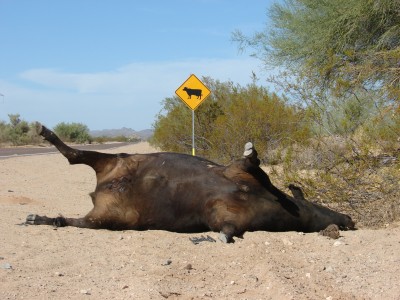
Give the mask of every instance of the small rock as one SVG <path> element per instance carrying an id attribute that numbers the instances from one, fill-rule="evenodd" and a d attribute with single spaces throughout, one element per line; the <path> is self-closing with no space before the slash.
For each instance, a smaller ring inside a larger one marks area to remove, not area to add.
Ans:
<path id="1" fill-rule="evenodd" d="M 65 275 L 64 274 L 59 272 L 57 272 L 53 273 L 57 276 L 61 277 Z"/>
<path id="2" fill-rule="evenodd" d="M 327 266 L 326 268 L 325 266 L 323 270 L 327 272 L 332 272 L 333 270 L 334 269 L 330 266 Z"/>
<path id="3" fill-rule="evenodd" d="M 171 264 L 172 262 L 172 260 L 168 259 L 166 260 L 162 263 L 161 264 L 162 266 L 166 266 Z"/>
<path id="4" fill-rule="evenodd" d="M 183 268 L 187 270 L 192 270 L 193 268 L 191 264 L 188 264 Z"/>
<path id="5" fill-rule="evenodd" d="M 328 226 L 327 225 L 326 229 L 320 231 L 319 234 L 323 236 L 326 236 L 333 239 L 337 239 L 340 237 L 340 233 L 339 228 L 336 224 L 332 224 Z"/>
<path id="6" fill-rule="evenodd" d="M 283 244 L 287 246 L 289 246 L 293 245 L 293 242 L 292 242 L 287 239 L 282 239 Z"/>
<path id="7" fill-rule="evenodd" d="M 80 292 L 81 294 L 90 295 L 90 291 L 85 289 L 84 289 L 80 290 Z"/>
<path id="8" fill-rule="evenodd" d="M 257 276 L 253 275 L 249 274 L 251 275 L 247 275 L 245 274 L 244 273 L 243 278 L 249 279 L 247 280 L 251 280 L 255 282 L 259 282 L 257 281 L 259 280 Z"/>
<path id="9" fill-rule="evenodd" d="M 12 190 L 8 190 L 8 192 L 15 192 Z"/>
<path id="10" fill-rule="evenodd" d="M 326 300 L 332 300 L 333 299 L 332 296 L 328 296 L 327 298 L 326 296 Z"/>
<path id="11" fill-rule="evenodd" d="M 236 282 L 232 280 L 230 283 L 232 285 L 236 284 L 234 283 Z"/>
<path id="12" fill-rule="evenodd" d="M 264 244 L 267 246 L 271 245 L 270 244 L 267 240 Z"/>
<path id="13" fill-rule="evenodd" d="M 307 278 L 311 278 L 311 274 L 310 273 L 306 273 L 305 275 Z"/>
<path id="14" fill-rule="evenodd" d="M 125 239 L 124 238 L 121 234 L 118 239 L 121 240 Z"/>
<path id="15" fill-rule="evenodd" d="M 126 285 L 125 285 L 121 288 L 124 289 L 126 289 L 130 286 Z"/>
<path id="16" fill-rule="evenodd" d="M 340 241 L 335 241 L 333 245 L 334 246 L 336 247 L 341 245 L 344 244 Z"/>
<path id="17" fill-rule="evenodd" d="M 3 269 L 13 269 L 11 264 L 7 263 L 5 263 L 0 266 L 2 270 Z"/>

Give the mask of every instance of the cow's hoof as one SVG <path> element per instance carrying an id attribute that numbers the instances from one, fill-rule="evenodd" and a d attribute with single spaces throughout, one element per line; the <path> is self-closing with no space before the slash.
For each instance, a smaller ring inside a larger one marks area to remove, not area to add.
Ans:
<path id="1" fill-rule="evenodd" d="M 221 231 L 218 238 L 220 238 L 218 239 L 224 243 L 234 243 L 234 241 L 232 237 L 230 237 L 226 234 Z"/>
<path id="2" fill-rule="evenodd" d="M 35 125 L 35 129 L 37 134 L 40 135 L 41 135 L 43 128 L 42 124 L 40 122 L 36 122 Z"/>
<path id="3" fill-rule="evenodd" d="M 247 142 L 245 145 L 245 149 L 243 155 L 246 157 L 251 157 L 253 153 L 253 148 L 254 150 L 253 144 L 251 142 Z"/>
<path id="4" fill-rule="evenodd" d="M 33 214 L 28 215 L 26 218 L 26 222 L 24 223 L 31 225 L 35 225 L 35 221 L 38 216 L 39 215 Z"/>

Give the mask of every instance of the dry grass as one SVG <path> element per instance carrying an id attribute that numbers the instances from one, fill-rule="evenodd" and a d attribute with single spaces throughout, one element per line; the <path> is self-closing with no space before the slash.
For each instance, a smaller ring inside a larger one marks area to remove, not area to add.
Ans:
<path id="1" fill-rule="evenodd" d="M 364 148 L 359 147 L 360 143 L 354 138 L 344 138 L 337 135 L 310 143 L 307 147 L 295 145 L 289 149 L 284 149 L 279 153 L 281 163 L 268 168 L 272 180 L 278 185 L 283 188 L 290 183 L 294 183 L 302 187 L 309 200 L 327 205 L 352 216 L 357 223 L 359 227 L 381 227 L 396 221 L 400 220 L 400 152 L 393 147 L 391 153 L 384 153 L 382 148 L 372 147 L 362 144 Z M 277 161 L 276 152 L 271 154 L 272 158 L 266 160 Z"/>

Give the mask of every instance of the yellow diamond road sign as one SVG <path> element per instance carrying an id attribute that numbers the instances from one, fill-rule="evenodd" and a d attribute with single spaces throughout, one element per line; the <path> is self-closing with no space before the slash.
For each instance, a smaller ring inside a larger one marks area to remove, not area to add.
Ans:
<path id="1" fill-rule="evenodd" d="M 175 92 L 177 96 L 183 100 L 187 104 L 190 109 L 195 110 L 210 94 L 211 92 L 193 73 Z"/>

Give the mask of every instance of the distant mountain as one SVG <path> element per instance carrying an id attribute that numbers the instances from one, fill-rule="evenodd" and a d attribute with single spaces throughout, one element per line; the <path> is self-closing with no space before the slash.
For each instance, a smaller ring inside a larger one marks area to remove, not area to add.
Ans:
<path id="1" fill-rule="evenodd" d="M 130 128 L 122 127 L 124 128 L 118 129 L 114 129 L 94 130 L 89 132 L 91 136 L 96 137 L 106 136 L 107 137 L 114 137 L 121 136 L 139 138 L 143 140 L 148 140 L 153 134 L 153 130 L 151 129 L 147 129 L 139 131 L 136 131 Z"/>
<path id="2" fill-rule="evenodd" d="M 141 140 L 147 140 L 153 136 L 154 132 L 154 130 L 152 129 L 145 129 L 143 130 L 135 132 L 143 139 Z"/>

